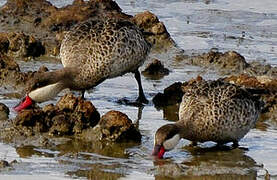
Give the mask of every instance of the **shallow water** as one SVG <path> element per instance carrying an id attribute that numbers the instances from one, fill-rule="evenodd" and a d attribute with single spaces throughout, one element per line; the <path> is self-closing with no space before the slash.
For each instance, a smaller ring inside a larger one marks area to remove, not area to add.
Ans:
<path id="1" fill-rule="evenodd" d="M 172 107 L 165 110 L 158 110 L 150 103 L 142 109 L 117 103 L 120 98 L 136 99 L 137 95 L 137 85 L 132 74 L 128 74 L 124 76 L 108 80 L 85 94 L 86 98 L 92 101 L 102 115 L 110 110 L 118 110 L 127 114 L 134 122 L 138 120 L 140 130 L 143 136 L 142 144 L 123 144 L 111 146 L 104 146 L 100 144 L 85 144 L 81 142 L 69 142 L 59 145 L 54 149 L 46 149 L 35 147 L 15 147 L 11 145 L 0 143 L 0 159 L 5 159 L 10 162 L 15 159 L 19 162 L 13 169 L 0 170 L 0 179 L 14 179 L 18 178 L 29 179 L 80 179 L 84 178 L 99 179 L 167 179 L 171 177 L 178 179 L 263 179 L 267 172 L 271 175 L 272 179 L 277 178 L 277 136 L 276 119 L 269 119 L 259 123 L 257 128 L 251 130 L 240 142 L 240 148 L 231 150 L 229 145 L 221 149 L 215 148 L 213 143 L 205 143 L 196 148 L 191 148 L 188 141 L 182 140 L 174 150 L 166 154 L 166 160 L 154 161 L 150 156 L 153 145 L 153 136 L 157 128 L 166 123 L 174 121 L 177 117 L 176 108 Z M 255 0 L 251 1 L 243 0 L 187 0 L 177 1 L 155 0 L 147 1 L 141 0 L 135 1 L 119 0 L 118 3 L 124 12 L 131 14 L 149 10 L 157 15 L 165 24 L 169 32 L 178 45 L 189 54 L 193 52 L 206 52 L 212 48 L 216 48 L 222 51 L 235 50 L 245 56 L 247 61 L 257 60 L 277 66 L 277 0 Z M 142 76 L 143 85 L 148 99 L 152 99 L 155 94 L 162 91 L 166 87 L 176 81 L 185 81 L 200 74 L 206 79 L 214 79 L 218 77 L 214 72 L 206 71 L 198 67 L 186 66 L 179 62 L 174 62 L 171 54 L 151 55 L 159 57 L 172 72 L 160 80 L 152 80 Z M 14 90 L 0 88 L 0 101 L 12 108 L 19 100 L 7 98 L 3 94 Z M 41 63 L 37 62 L 20 63 L 21 69 L 25 71 L 33 67 L 37 70 Z M 71 0 L 57 1 L 51 0 L 55 5 L 60 6 L 72 2 Z M 45 62 L 50 69 L 55 69 L 62 66 Z M 4 0 L 0 0 L 0 5 L 4 4 Z M 11 118 L 16 115 L 12 111 Z"/>

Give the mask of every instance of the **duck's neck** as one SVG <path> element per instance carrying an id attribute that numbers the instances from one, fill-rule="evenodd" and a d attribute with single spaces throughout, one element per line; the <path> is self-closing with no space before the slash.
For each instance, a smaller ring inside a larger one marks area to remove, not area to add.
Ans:
<path id="1" fill-rule="evenodd" d="M 64 87 L 63 83 L 58 82 L 58 83 L 51 84 L 34 90 L 29 93 L 29 96 L 33 101 L 38 102 L 44 102 L 49 100 L 57 96 L 58 93 L 64 89 L 65 89 L 65 85 Z"/>
<path id="2" fill-rule="evenodd" d="M 182 121 L 179 121 L 175 123 L 176 126 L 179 130 L 179 134 L 181 138 L 188 139 L 191 135 L 191 130 L 188 128 L 186 126 Z"/>

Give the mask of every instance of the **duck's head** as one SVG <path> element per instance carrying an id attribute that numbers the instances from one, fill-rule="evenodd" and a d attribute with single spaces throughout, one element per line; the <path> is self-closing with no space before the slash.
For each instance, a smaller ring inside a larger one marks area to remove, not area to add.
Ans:
<path id="1" fill-rule="evenodd" d="M 175 124 L 166 124 L 158 129 L 155 135 L 155 139 L 153 152 L 152 155 L 159 158 L 163 158 L 164 153 L 173 149 L 178 143 L 181 137 L 180 136 L 180 132 L 179 127 Z"/>

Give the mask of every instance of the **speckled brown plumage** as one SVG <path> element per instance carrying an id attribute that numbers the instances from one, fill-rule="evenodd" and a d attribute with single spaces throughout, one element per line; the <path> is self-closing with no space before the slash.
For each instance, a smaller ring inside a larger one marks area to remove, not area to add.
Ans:
<path id="1" fill-rule="evenodd" d="M 87 89 L 95 86 L 107 78 L 111 78 L 122 75 L 128 72 L 135 72 L 143 63 L 150 49 L 150 45 L 144 38 L 142 34 L 138 28 L 130 22 L 123 20 L 110 19 L 102 18 L 97 19 L 91 19 L 75 27 L 66 34 L 62 42 L 60 53 L 62 64 L 66 67 L 78 68 L 78 72 L 73 79 L 73 85 L 72 89 Z"/>
<path id="2" fill-rule="evenodd" d="M 138 70 L 145 60 L 150 50 L 151 45 L 144 39 L 143 34 L 135 25 L 128 21 L 116 18 L 106 17 L 95 17 L 75 26 L 70 31 L 66 32 L 63 40 L 61 44 L 60 55 L 64 68 L 55 71 L 38 73 L 29 81 L 26 90 L 29 101 L 26 103 L 22 102 L 15 110 L 19 111 L 23 108 L 30 106 L 31 102 L 44 102 L 56 96 L 62 89 L 69 88 L 73 90 L 81 90 L 83 98 L 85 90 L 95 87 L 106 79 L 122 75 L 129 72 L 134 73 L 139 87 L 139 96 L 137 100 L 138 103 L 147 103 L 148 101 L 145 96 L 142 88 L 140 74 Z"/>
<path id="3" fill-rule="evenodd" d="M 179 120 L 177 123 L 179 127 L 183 127 L 181 135 L 183 137 L 194 142 L 214 141 L 219 143 L 238 142 L 250 129 L 254 127 L 259 115 L 262 103 L 244 89 L 238 86 L 224 82 L 220 80 L 214 81 L 208 81 L 200 80 L 202 81 L 197 81 L 185 87 L 185 93 L 181 102 L 179 112 Z"/>

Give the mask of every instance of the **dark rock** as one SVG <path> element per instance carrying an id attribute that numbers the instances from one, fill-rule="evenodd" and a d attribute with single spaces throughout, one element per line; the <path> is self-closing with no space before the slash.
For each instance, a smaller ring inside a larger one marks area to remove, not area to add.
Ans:
<path id="1" fill-rule="evenodd" d="M 0 33 L 0 54 L 3 53 L 7 53 L 8 51 L 9 45 L 9 41 L 6 34 L 4 33 Z"/>
<path id="2" fill-rule="evenodd" d="M 9 115 L 9 111 L 10 113 L 9 109 L 5 104 L 1 103 L 0 104 L 0 121 L 7 120 Z"/>
<path id="3" fill-rule="evenodd" d="M 128 117 L 128 116 L 121 112 L 112 110 L 112 111 L 107 112 L 106 114 L 102 116 L 97 126 L 96 126 L 92 129 L 90 129 L 82 134 L 81 134 L 80 138 L 85 139 L 88 141 L 93 141 L 98 140 L 112 142 L 124 142 L 128 141 L 139 142 L 141 141 L 141 136 L 140 132 L 136 129 L 132 122 Z"/>
<path id="4" fill-rule="evenodd" d="M 14 59 L 4 54 L 0 53 L 0 86 L 4 87 L 7 86 L 11 86 L 16 88 L 19 87 L 25 86 L 25 84 L 29 78 L 30 79 L 33 75 L 33 73 L 32 72 L 28 72 L 24 73 L 20 71 L 20 69 L 18 65 Z"/>
<path id="5" fill-rule="evenodd" d="M 54 135 L 67 135 L 71 133 L 71 129 L 70 125 L 71 126 L 70 122 L 68 122 L 68 120 L 64 114 L 59 114 L 61 115 L 57 115 L 52 118 L 52 121 L 53 123 L 49 130 L 49 134 Z"/>
<path id="6" fill-rule="evenodd" d="M 146 38 L 152 45 L 153 43 L 153 48 L 158 51 L 163 51 L 167 49 L 172 47 L 176 47 L 176 44 L 170 36 L 166 29 L 165 25 L 161 22 L 159 20 L 157 16 L 152 13 L 148 11 L 146 11 L 142 13 L 139 13 L 133 17 L 133 19 L 134 23 L 142 29 L 144 30 Z"/>
<path id="7" fill-rule="evenodd" d="M 74 135 L 80 133 L 85 129 L 94 127 L 99 121 L 100 115 L 96 109 L 90 101 L 86 101 L 80 98 L 76 98 L 71 94 L 65 94 L 58 102 L 56 106 L 51 104 L 46 106 L 42 109 L 37 106 L 33 107 L 30 109 L 23 110 L 18 113 L 14 121 L 15 126 L 16 126 L 18 131 L 22 131 L 22 135 L 31 136 L 38 133 L 47 133 L 51 135 L 61 136 L 66 135 Z"/>
<path id="8" fill-rule="evenodd" d="M 201 55 L 193 57 L 189 59 L 190 63 L 190 64 L 200 66 L 212 68 L 214 68 L 225 74 L 242 72 L 243 70 L 249 66 L 249 65 L 245 60 L 245 58 L 238 53 L 234 51 L 229 51 L 224 53 L 212 51 L 211 51 L 207 53 L 204 53 Z"/>
<path id="9" fill-rule="evenodd" d="M 245 74 L 241 74 L 239 75 L 234 75 L 224 78 L 225 81 L 242 86 L 246 87 L 247 88 L 264 89 L 270 91 L 277 92 L 277 79 L 273 78 L 269 76 L 252 76 Z"/>
<path id="10" fill-rule="evenodd" d="M 159 79 L 169 74 L 169 70 L 163 66 L 163 65 L 158 59 L 154 59 L 152 63 L 148 64 L 144 71 L 142 71 L 142 73 L 143 75 L 152 79 Z"/>
<path id="11" fill-rule="evenodd" d="M 21 32 L 14 32 L 6 33 L 2 32 L 1 34 L 0 32 L 0 47 L 3 47 L 3 51 L 7 53 L 10 56 L 16 58 L 25 58 L 27 61 L 26 57 L 37 57 L 41 55 L 45 54 L 45 49 L 41 42 L 35 39 L 35 37 L 31 36 Z"/>
<path id="12" fill-rule="evenodd" d="M 14 121 L 16 126 L 25 126 L 34 127 L 37 122 L 41 122 L 44 118 L 44 112 L 39 109 L 26 109 L 26 110 L 19 112 L 16 117 Z"/>
<path id="13" fill-rule="evenodd" d="M 59 110 L 67 112 L 65 111 L 74 111 L 75 107 L 76 108 L 78 101 L 78 99 L 73 96 L 75 95 L 71 94 L 68 94 L 64 96 L 57 102 L 56 106 L 60 109 Z"/>
<path id="14" fill-rule="evenodd" d="M 277 67 L 272 67 L 271 65 L 267 64 L 266 64 L 263 62 L 254 61 L 250 63 L 248 68 L 245 69 L 244 73 L 248 74 L 252 76 L 263 76 L 263 75 L 277 78 Z"/>
<path id="15" fill-rule="evenodd" d="M 141 140 L 141 135 L 137 129 L 136 129 L 127 115 L 118 111 L 110 111 L 103 115 L 100 120 L 99 123 L 102 133 L 102 138 L 107 140 L 116 141 L 126 141 L 130 140 L 139 141 Z"/>
<path id="16" fill-rule="evenodd" d="M 182 101 L 182 97 L 184 93 L 183 94 L 182 87 L 182 83 L 180 82 L 176 82 L 174 83 L 168 87 L 164 89 L 164 93 L 160 93 L 156 94 L 152 100 L 156 108 L 167 106 L 170 105 L 175 105 L 173 104 L 180 103 Z"/>
<path id="17" fill-rule="evenodd" d="M 0 160 L 0 168 L 10 167 L 8 166 L 10 166 L 8 162 L 4 160 Z"/>
<path id="18" fill-rule="evenodd" d="M 162 48 L 166 49 L 175 45 L 174 41 L 172 40 L 163 23 L 159 21 L 155 15 L 147 11 L 148 12 L 141 13 L 133 17 L 124 13 L 115 1 L 109 0 L 86 1 L 80 0 L 75 0 L 72 5 L 68 5 L 62 8 L 58 8 L 54 6 L 46 0 L 8 0 L 6 4 L 0 9 L 0 19 L 4 19 L 0 23 L 2 31 L 11 32 L 9 31 L 21 32 L 37 39 L 41 39 L 42 40 L 31 43 L 24 38 L 22 42 L 28 43 L 30 48 L 21 48 L 27 50 L 16 54 L 19 55 L 28 55 L 36 57 L 42 54 L 58 56 L 59 52 L 59 48 L 63 35 L 63 31 L 66 31 L 76 24 L 86 20 L 92 17 L 102 17 L 123 18 L 132 21 L 142 28 L 148 40 L 158 49 Z M 18 42 L 12 49 L 19 51 L 21 46 L 19 41 L 14 42 Z M 7 45 L 12 45 L 11 44 L 4 43 L 7 50 Z M 16 36 L 14 40 L 19 39 Z M 74 11 L 74 17 L 72 14 Z"/>
<path id="19" fill-rule="evenodd" d="M 0 53 L 0 69 L 1 69 L 11 70 L 20 71 L 19 65 L 18 65 L 15 60 L 10 57 L 6 55 Z"/>

